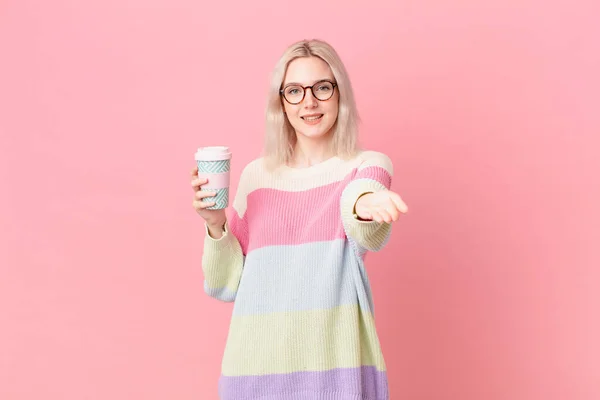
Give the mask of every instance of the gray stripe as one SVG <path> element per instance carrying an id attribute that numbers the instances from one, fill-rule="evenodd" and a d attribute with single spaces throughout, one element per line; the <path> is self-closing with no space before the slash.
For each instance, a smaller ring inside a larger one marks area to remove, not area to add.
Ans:
<path id="1" fill-rule="evenodd" d="M 213 288 L 209 287 L 205 279 L 204 284 L 204 289 L 206 294 L 219 300 L 226 302 L 233 302 L 236 297 L 236 293 L 230 291 L 227 287 L 217 288 Z"/>
<path id="2" fill-rule="evenodd" d="M 234 315 L 246 315 L 279 312 L 324 309 L 346 304 L 359 304 L 368 311 L 373 311 L 369 284 L 363 264 L 347 241 L 342 239 L 332 241 L 283 246 L 270 246 L 254 250 L 247 255 L 233 311 Z"/>

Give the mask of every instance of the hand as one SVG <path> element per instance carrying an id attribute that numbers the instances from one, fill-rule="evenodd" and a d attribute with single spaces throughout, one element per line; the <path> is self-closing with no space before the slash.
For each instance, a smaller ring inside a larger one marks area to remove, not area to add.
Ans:
<path id="1" fill-rule="evenodd" d="M 368 193 L 359 197 L 355 205 L 355 211 L 359 218 L 363 220 L 372 220 L 381 223 L 385 222 L 388 223 L 398 220 L 400 216 L 400 213 L 407 213 L 408 209 L 407 205 L 402 200 L 398 194 L 388 190 L 385 190 L 373 193 Z"/>
<path id="2" fill-rule="evenodd" d="M 200 179 L 198 176 L 198 169 L 196 166 L 191 172 L 192 180 L 191 184 L 194 191 L 194 195 L 193 206 L 196 211 L 206 222 L 209 227 L 216 228 L 220 228 L 226 223 L 226 216 L 225 209 L 210 210 L 206 208 L 215 205 L 215 202 L 202 201 L 203 199 L 216 196 L 216 192 L 204 191 L 201 190 L 202 186 L 209 181 L 206 179 Z"/>

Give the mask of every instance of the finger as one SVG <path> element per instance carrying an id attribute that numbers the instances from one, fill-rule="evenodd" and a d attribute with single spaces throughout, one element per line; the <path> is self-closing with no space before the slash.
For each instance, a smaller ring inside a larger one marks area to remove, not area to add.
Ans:
<path id="1" fill-rule="evenodd" d="M 193 207 L 197 210 L 201 210 L 210 207 L 214 206 L 217 203 L 215 202 L 207 202 L 193 200 Z"/>
<path id="2" fill-rule="evenodd" d="M 191 183 L 193 190 L 197 191 L 200 190 L 201 186 L 207 183 L 208 183 L 208 179 L 202 178 L 198 179 L 193 179 Z"/>
<path id="3" fill-rule="evenodd" d="M 201 190 L 196 192 L 195 197 L 198 199 L 203 199 L 211 197 L 214 197 L 218 194 L 215 192 L 207 191 L 203 191 Z"/>
<path id="4" fill-rule="evenodd" d="M 193 176 L 198 174 L 198 168 L 197 166 L 195 167 L 191 170 L 191 175 Z"/>
<path id="5" fill-rule="evenodd" d="M 372 214 L 371 214 L 368 212 L 363 211 L 361 215 L 357 215 L 359 219 L 363 221 L 367 221 L 372 220 Z"/>
<path id="6" fill-rule="evenodd" d="M 378 211 L 374 211 L 372 214 L 372 217 L 373 221 L 380 223 L 380 224 L 384 222 L 382 215 Z"/>
<path id="7" fill-rule="evenodd" d="M 407 213 L 408 211 L 408 207 L 400 197 L 399 195 L 395 194 L 395 195 L 390 197 L 391 199 L 394 203 L 399 211 L 403 213 Z"/>
<path id="8" fill-rule="evenodd" d="M 396 221 L 398 220 L 400 215 L 399 211 L 396 206 L 395 203 L 391 203 L 387 208 L 386 206 L 386 211 L 390 216 L 392 221 Z"/>
<path id="9" fill-rule="evenodd" d="M 379 213 L 381 216 L 383 220 L 383 222 L 390 223 L 392 222 L 392 218 L 389 213 L 385 210 L 381 210 Z"/>

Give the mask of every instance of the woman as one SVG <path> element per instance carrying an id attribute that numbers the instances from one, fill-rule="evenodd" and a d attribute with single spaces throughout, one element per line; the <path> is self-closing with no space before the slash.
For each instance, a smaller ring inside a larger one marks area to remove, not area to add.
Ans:
<path id="1" fill-rule="evenodd" d="M 205 221 L 206 233 L 202 263 L 206 293 L 223 301 L 235 301 L 223 359 L 219 390 L 221 400 L 300 400 L 305 399 L 350 400 L 383 400 L 389 398 L 386 370 L 374 322 L 371 292 L 363 261 L 367 251 L 378 251 L 386 244 L 392 225 L 408 208 L 397 193 L 390 191 L 392 168 L 391 160 L 381 152 L 357 150 L 357 112 L 348 75 L 335 50 L 325 42 L 314 40 L 295 43 L 287 49 L 274 70 L 267 110 L 265 156 L 249 163 L 243 170 L 229 217 L 224 210 L 209 210 L 214 192 L 200 190 L 207 181 L 198 179 L 197 168 L 192 171 L 192 186 L 195 192 L 194 208 Z"/>

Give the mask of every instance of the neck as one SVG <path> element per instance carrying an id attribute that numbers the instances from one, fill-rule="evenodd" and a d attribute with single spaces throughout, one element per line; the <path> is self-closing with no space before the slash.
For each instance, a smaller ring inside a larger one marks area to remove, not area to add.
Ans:
<path id="1" fill-rule="evenodd" d="M 302 137 L 299 137 L 295 145 L 293 154 L 289 164 L 294 167 L 309 167 L 313 165 L 318 164 L 336 155 L 331 151 L 329 140 L 319 140 L 317 141 Z"/>

